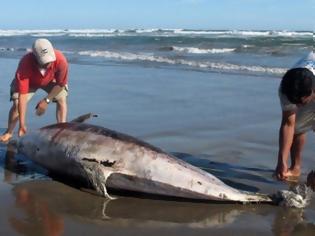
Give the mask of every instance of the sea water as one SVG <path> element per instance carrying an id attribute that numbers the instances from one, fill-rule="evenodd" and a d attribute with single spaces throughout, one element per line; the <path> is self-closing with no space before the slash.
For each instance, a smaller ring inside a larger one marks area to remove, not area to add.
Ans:
<path id="1" fill-rule="evenodd" d="M 104 65 L 113 64 L 130 64 L 139 66 L 168 67 L 179 69 L 229 73 L 243 73 L 255 75 L 274 76 L 281 76 L 297 59 L 313 49 L 314 44 L 313 37 L 313 32 L 303 31 L 251 31 L 229 30 L 216 31 L 210 30 L 168 29 L 131 29 L 127 30 L 111 29 L 84 29 L 80 30 L 62 29 L 54 30 L 0 30 L 0 57 L 18 58 L 26 52 L 31 50 L 32 43 L 36 38 L 45 37 L 52 41 L 55 47 L 62 50 L 71 63 Z"/>

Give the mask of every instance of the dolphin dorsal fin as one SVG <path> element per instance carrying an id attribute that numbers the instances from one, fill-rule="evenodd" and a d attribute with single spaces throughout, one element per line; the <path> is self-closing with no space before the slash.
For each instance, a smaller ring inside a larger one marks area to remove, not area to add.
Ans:
<path id="1" fill-rule="evenodd" d="M 71 122 L 78 123 L 82 123 L 91 118 L 92 117 L 97 117 L 97 115 L 92 113 L 88 113 L 83 115 L 82 115 L 70 121 Z"/>

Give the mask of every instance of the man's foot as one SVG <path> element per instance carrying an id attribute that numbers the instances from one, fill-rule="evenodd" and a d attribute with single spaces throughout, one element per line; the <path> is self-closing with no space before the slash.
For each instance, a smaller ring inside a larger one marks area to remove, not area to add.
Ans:
<path id="1" fill-rule="evenodd" d="M 301 173 L 301 172 L 300 168 L 290 168 L 286 171 L 280 171 L 277 168 L 274 174 L 274 178 L 275 177 L 279 180 L 283 180 L 296 181 L 299 177 Z"/>
<path id="2" fill-rule="evenodd" d="M 286 180 L 287 178 L 288 169 L 286 165 L 284 164 L 278 163 L 274 173 L 273 176 L 279 180 Z"/>
<path id="3" fill-rule="evenodd" d="M 291 167 L 286 174 L 287 177 L 299 177 L 301 173 L 300 168 L 295 167 L 293 168 Z"/>
<path id="4" fill-rule="evenodd" d="M 11 139 L 13 135 L 10 133 L 4 133 L 4 134 L 0 136 L 0 142 L 6 143 Z"/>
<path id="5" fill-rule="evenodd" d="M 295 169 L 289 168 L 288 171 L 282 174 L 282 178 L 278 178 L 278 179 L 290 182 L 297 182 L 299 181 L 300 173 L 300 168 L 293 168 Z"/>

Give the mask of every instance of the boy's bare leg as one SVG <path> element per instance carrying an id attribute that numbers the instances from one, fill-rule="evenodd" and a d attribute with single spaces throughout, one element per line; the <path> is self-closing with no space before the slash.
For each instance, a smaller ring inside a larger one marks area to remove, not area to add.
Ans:
<path id="1" fill-rule="evenodd" d="M 9 112 L 8 123 L 8 127 L 4 134 L 0 136 L 0 141 L 3 142 L 7 142 L 12 138 L 14 130 L 18 121 L 19 116 L 18 111 L 18 101 L 16 98 L 13 102 L 12 106 Z"/>

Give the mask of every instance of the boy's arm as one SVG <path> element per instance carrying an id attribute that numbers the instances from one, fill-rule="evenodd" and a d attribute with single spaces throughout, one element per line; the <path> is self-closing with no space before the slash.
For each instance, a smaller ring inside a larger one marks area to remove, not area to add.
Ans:
<path id="1" fill-rule="evenodd" d="M 296 113 L 293 111 L 283 111 L 282 114 L 282 119 L 280 128 L 279 133 L 279 144 L 278 161 L 276 171 L 276 176 L 280 179 L 285 179 L 287 175 L 285 175 L 288 170 L 287 164 L 290 152 L 291 146 L 292 146 L 295 128 L 296 117 Z"/>

